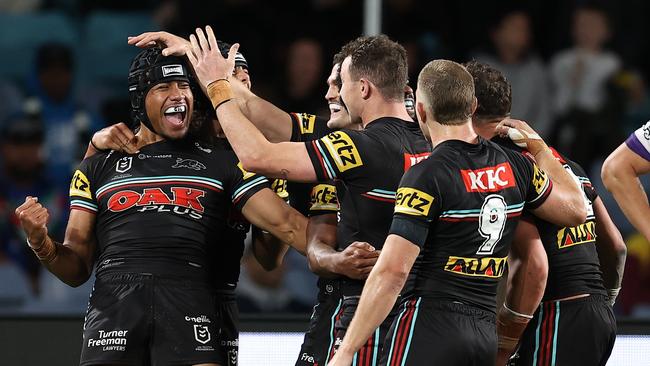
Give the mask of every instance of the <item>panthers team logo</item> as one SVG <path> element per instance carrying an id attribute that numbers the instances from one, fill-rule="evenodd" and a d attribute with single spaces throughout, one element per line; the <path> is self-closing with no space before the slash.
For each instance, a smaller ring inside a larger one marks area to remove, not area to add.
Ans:
<path id="1" fill-rule="evenodd" d="M 198 171 L 201 170 L 205 170 L 206 166 L 200 162 L 196 161 L 197 160 L 189 159 L 177 158 L 176 161 L 175 165 L 172 166 L 172 168 L 186 168 Z"/>

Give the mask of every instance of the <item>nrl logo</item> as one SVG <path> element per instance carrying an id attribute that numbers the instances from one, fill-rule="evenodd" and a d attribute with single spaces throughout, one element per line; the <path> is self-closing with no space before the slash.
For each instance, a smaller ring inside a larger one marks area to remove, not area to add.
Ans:
<path id="1" fill-rule="evenodd" d="M 195 160 L 191 159 L 187 159 L 177 158 L 176 160 L 176 164 L 171 167 L 174 168 L 187 168 L 192 169 L 197 171 L 206 169 L 205 165 Z"/>
<path id="2" fill-rule="evenodd" d="M 211 336 L 208 328 L 207 325 L 201 325 L 195 324 L 194 327 L 194 333 L 196 341 L 200 343 L 204 344 L 208 343 L 211 339 Z"/>
<path id="3" fill-rule="evenodd" d="M 116 168 L 116 172 L 120 173 L 124 173 L 132 168 L 132 157 L 123 157 L 117 161 Z"/>

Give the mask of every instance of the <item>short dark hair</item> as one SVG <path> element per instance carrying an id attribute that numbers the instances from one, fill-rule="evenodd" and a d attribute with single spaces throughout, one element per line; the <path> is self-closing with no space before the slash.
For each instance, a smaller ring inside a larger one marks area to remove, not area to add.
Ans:
<path id="1" fill-rule="evenodd" d="M 509 117 L 512 103 L 511 85 L 503 74 L 498 70 L 486 64 L 475 61 L 471 61 L 463 65 L 473 77 L 475 89 L 475 95 L 478 101 L 478 106 L 475 112 L 475 116 L 481 119 L 495 119 Z"/>
<path id="2" fill-rule="evenodd" d="M 474 83 L 472 77 L 463 66 L 455 62 L 447 60 L 435 60 L 428 63 L 420 72 L 417 85 L 418 91 L 425 99 L 424 104 L 430 109 L 434 119 L 441 124 L 450 125 L 459 125 L 465 123 L 467 119 L 471 117 L 474 100 Z"/>
<path id="3" fill-rule="evenodd" d="M 396 42 L 391 40 L 385 35 L 379 35 L 377 36 L 363 36 L 349 42 L 341 48 L 340 54 L 344 58 L 351 57 L 350 74 L 353 79 L 358 80 L 361 78 L 365 78 L 372 82 L 386 99 L 394 101 L 403 101 L 404 95 L 404 87 L 407 83 L 408 77 L 407 54 L 403 46 Z"/>

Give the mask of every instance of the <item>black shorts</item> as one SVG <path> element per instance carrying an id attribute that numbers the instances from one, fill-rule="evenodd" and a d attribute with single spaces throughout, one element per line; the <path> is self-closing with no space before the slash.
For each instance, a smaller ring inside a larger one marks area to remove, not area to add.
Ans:
<path id="1" fill-rule="evenodd" d="M 494 313 L 463 304 L 419 297 L 414 297 L 402 302 L 400 310 L 389 331 L 381 358 L 380 365 L 420 365 L 475 366 L 494 365 L 497 352 L 497 339 Z"/>
<path id="2" fill-rule="evenodd" d="M 398 312 L 399 306 L 398 307 L 399 300 L 382 323 L 355 354 L 353 360 L 353 365 L 364 365 L 373 366 L 378 365 L 383 348 L 384 343 L 386 339 L 393 321 Z M 329 357 L 332 357 L 342 342 L 343 339 L 355 313 L 359 302 L 359 296 L 345 296 L 342 305 L 338 319 L 335 326 L 335 339 L 334 344 L 330 350 Z"/>
<path id="3" fill-rule="evenodd" d="M 223 364 L 224 357 L 219 351 L 219 320 L 215 311 L 215 300 L 214 291 L 206 284 L 197 281 L 163 278 L 147 274 L 114 273 L 99 275 L 96 279 L 85 319 L 80 365 L 102 365 L 106 364 L 133 365 L 149 364 L 154 365 L 189 365 L 203 363 L 216 363 Z"/>
<path id="4" fill-rule="evenodd" d="M 318 282 L 319 290 L 318 299 L 318 303 L 314 308 L 312 315 L 310 319 L 309 328 L 304 337 L 298 358 L 295 365 L 300 366 L 326 365 L 329 360 L 329 351 L 334 343 L 334 327 L 336 320 L 341 316 L 340 312 L 342 304 L 342 297 L 339 290 L 340 280 L 329 280 L 320 278 Z"/>
<path id="5" fill-rule="evenodd" d="M 592 296 L 571 300 L 542 302 L 522 336 L 519 349 L 512 358 L 512 365 L 588 365 L 592 366 L 605 365 L 612 351 L 616 336 L 616 323 L 611 307 L 602 295 L 590 295 Z"/>
<path id="6" fill-rule="evenodd" d="M 217 315 L 220 321 L 220 333 L 219 340 L 222 354 L 226 356 L 226 361 L 221 366 L 236 366 L 238 361 L 239 331 L 239 312 L 236 300 L 235 290 L 217 290 Z"/>

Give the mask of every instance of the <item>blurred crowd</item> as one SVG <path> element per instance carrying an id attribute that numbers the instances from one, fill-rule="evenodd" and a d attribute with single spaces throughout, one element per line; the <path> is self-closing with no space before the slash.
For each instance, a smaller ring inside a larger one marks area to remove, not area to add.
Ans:
<path id="1" fill-rule="evenodd" d="M 315 0 L 295 2 L 273 2 L 257 0 L 188 1 L 172 0 L 153 1 L 7 0 L 0 1 L 0 50 L 4 56 L 0 70 L 0 232 L 0 313 L 84 313 L 92 281 L 78 288 L 68 288 L 42 268 L 26 245 L 13 210 L 29 195 L 36 196 L 51 210 L 50 235 L 62 242 L 68 211 L 68 184 L 93 132 L 112 123 L 131 121 L 126 79 L 130 60 L 138 51 L 126 44 L 126 37 L 144 31 L 162 29 L 187 36 L 197 26 L 212 24 L 221 40 L 240 43 L 249 64 L 253 91 L 290 112 L 328 113 L 324 99 L 326 74 L 332 56 L 340 45 L 362 33 L 363 1 L 348 0 Z M 420 67 L 433 58 L 448 58 L 462 62 L 472 59 L 491 64 L 502 71 L 513 86 L 512 117 L 528 121 L 553 145 L 586 167 L 628 244 L 628 258 L 623 288 L 616 310 L 619 314 L 650 317 L 650 288 L 644 285 L 650 278 L 650 244 L 635 232 L 600 183 L 601 161 L 635 129 L 650 118 L 650 96 L 645 82 L 650 75 L 650 40 L 642 36 L 649 32 L 643 18 L 650 6 L 642 1 L 623 0 L 615 2 L 560 1 L 476 2 L 465 0 L 446 1 L 383 0 L 383 32 L 404 45 L 409 53 L 410 80 L 416 80 Z M 316 277 L 309 272 L 305 259 L 292 251 L 281 268 L 268 275 L 248 254 L 244 258 L 239 290 L 242 312 L 308 312 L 316 298 Z"/>

